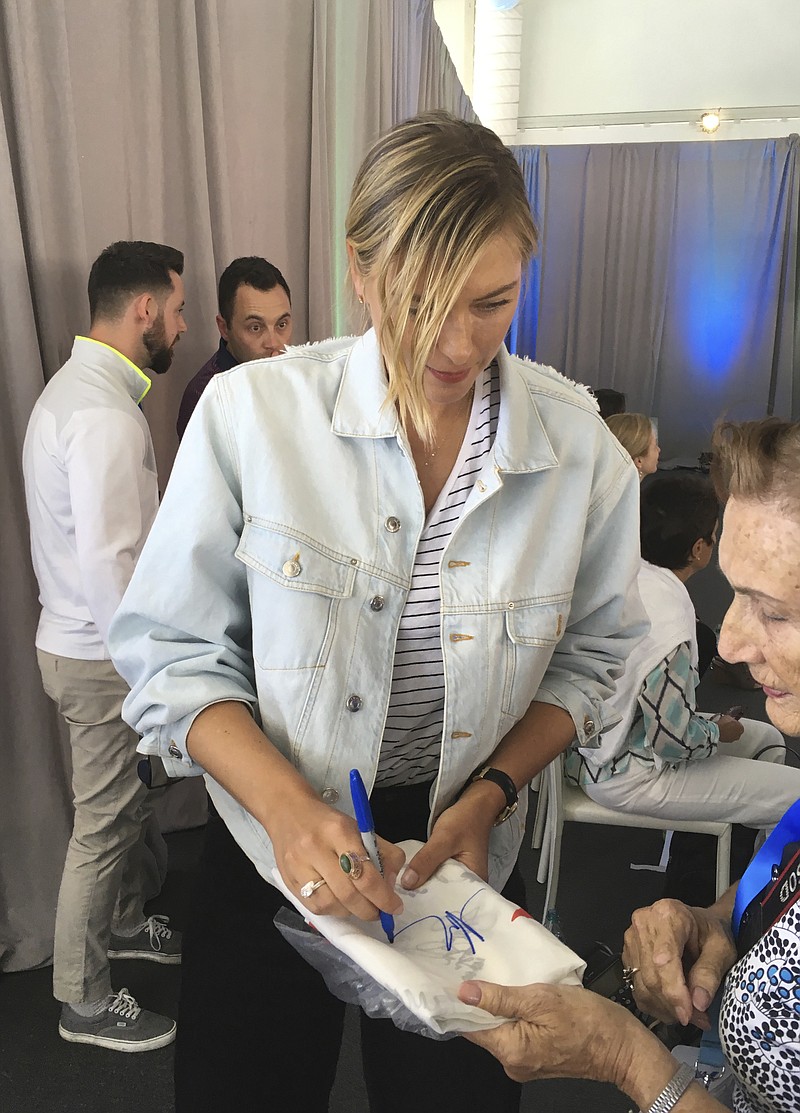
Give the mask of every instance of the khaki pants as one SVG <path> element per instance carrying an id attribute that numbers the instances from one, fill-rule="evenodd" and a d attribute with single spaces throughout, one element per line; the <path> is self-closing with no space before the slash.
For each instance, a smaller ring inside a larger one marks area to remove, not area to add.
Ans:
<path id="1" fill-rule="evenodd" d="M 142 923 L 144 902 L 159 891 L 166 871 L 166 848 L 152 813 L 157 792 L 148 791 L 137 776 L 136 734 L 121 719 L 121 708 L 129 689 L 109 660 L 79 660 L 36 651 L 44 687 L 68 725 L 72 755 L 75 816 L 59 892 L 55 930 L 54 965 L 54 997 L 63 1002 L 78 1003 L 95 1000 L 111 992 L 108 947 L 111 930 L 132 931 Z"/>

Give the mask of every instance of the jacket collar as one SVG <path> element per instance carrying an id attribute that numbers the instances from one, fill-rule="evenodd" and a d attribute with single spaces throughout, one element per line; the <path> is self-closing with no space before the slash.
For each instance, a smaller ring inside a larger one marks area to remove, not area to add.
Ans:
<path id="1" fill-rule="evenodd" d="M 83 363 L 103 372 L 110 372 L 115 380 L 122 383 L 126 391 L 138 406 L 151 388 L 151 379 L 129 359 L 113 347 L 95 339 L 82 336 L 76 336 L 71 354 Z"/>
<path id="2" fill-rule="evenodd" d="M 375 330 L 371 328 L 363 336 L 358 337 L 348 353 L 333 413 L 332 430 L 335 434 L 355 437 L 382 438 L 398 436 L 401 431 L 396 409 L 385 405 L 388 388 L 388 379 L 384 368 Z"/>
<path id="3" fill-rule="evenodd" d="M 375 331 L 371 329 L 355 341 L 347 357 L 333 413 L 332 430 L 336 435 L 369 438 L 400 437 L 401 431 L 396 409 L 385 406 L 388 384 Z M 559 465 L 533 397 L 529 384 L 503 345 L 498 355 L 501 387 L 501 403 L 497 434 L 493 450 L 496 467 L 507 472 L 532 472 Z"/>
<path id="4" fill-rule="evenodd" d="M 532 472 L 558 466 L 559 462 L 554 451 L 538 408 L 535 403 L 530 378 L 522 374 L 519 360 L 513 359 L 503 344 L 498 354 L 498 361 L 500 372 L 501 403 L 494 447 L 495 464 L 503 471 L 514 473 Z"/>

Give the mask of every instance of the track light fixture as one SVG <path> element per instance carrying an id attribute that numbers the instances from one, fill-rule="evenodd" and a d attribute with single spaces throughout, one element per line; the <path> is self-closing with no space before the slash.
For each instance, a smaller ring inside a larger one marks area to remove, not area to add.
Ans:
<path id="1" fill-rule="evenodd" d="M 720 125 L 721 119 L 721 109 L 709 111 L 703 113 L 699 121 L 701 129 L 705 132 L 711 134 L 717 131 Z"/>

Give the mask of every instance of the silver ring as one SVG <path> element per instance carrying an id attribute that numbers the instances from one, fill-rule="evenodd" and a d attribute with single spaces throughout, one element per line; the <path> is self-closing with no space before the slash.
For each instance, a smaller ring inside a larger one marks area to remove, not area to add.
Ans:
<path id="1" fill-rule="evenodd" d="M 309 898 L 322 886 L 326 884 L 325 879 L 321 878 L 305 883 L 299 890 L 300 895 L 304 898 Z"/>
<path id="2" fill-rule="evenodd" d="M 633 992 L 634 988 L 634 981 L 635 975 L 639 972 L 639 968 L 624 966 L 622 973 L 622 979 L 624 987 L 630 992 Z"/>

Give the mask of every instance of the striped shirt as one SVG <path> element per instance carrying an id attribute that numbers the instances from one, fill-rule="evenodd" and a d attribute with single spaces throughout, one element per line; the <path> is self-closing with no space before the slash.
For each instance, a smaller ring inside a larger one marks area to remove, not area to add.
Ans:
<path id="1" fill-rule="evenodd" d="M 382 786 L 418 783 L 434 779 L 438 771 L 444 715 L 445 686 L 440 621 L 440 567 L 443 552 L 494 441 L 500 408 L 499 368 L 493 363 L 477 382 L 469 423 L 456 463 L 426 521 L 417 549 L 410 588 L 400 622 L 395 650 L 391 692 L 378 766 L 377 783 Z"/>

